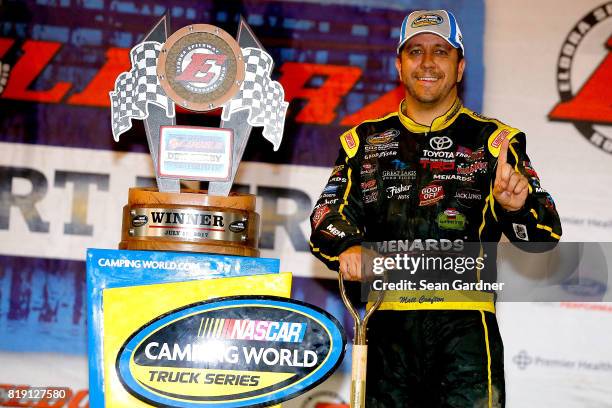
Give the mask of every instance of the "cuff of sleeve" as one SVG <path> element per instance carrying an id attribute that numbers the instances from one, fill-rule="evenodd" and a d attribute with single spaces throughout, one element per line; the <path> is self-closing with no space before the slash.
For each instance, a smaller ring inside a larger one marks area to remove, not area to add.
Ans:
<path id="1" fill-rule="evenodd" d="M 520 209 L 515 211 L 509 211 L 504 209 L 499 203 L 495 202 L 496 209 L 499 216 L 500 214 L 502 219 L 511 221 L 512 220 L 522 220 L 529 215 L 530 211 L 527 201 L 526 201 L 524 206 Z"/>
<path id="2" fill-rule="evenodd" d="M 337 248 L 337 252 L 336 256 L 338 256 L 343 252 L 350 247 L 357 245 L 361 245 L 362 240 L 362 236 L 352 236 L 354 237 L 349 237 L 340 244 L 339 244 Z"/>

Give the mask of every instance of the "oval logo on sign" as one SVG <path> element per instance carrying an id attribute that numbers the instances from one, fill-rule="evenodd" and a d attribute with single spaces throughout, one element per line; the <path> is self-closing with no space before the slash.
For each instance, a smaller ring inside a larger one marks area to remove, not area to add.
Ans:
<path id="1" fill-rule="evenodd" d="M 581 276 L 580 279 L 574 278 L 566 281 L 561 284 L 562 288 L 569 293 L 582 297 L 588 298 L 600 296 L 606 293 L 607 288 L 606 284 L 597 280 L 587 277 Z"/>
<path id="2" fill-rule="evenodd" d="M 117 374 L 124 387 L 137 398 L 156 406 L 181 407 L 251 407 L 272 405 L 295 397 L 325 380 L 341 362 L 347 340 L 341 326 L 335 318 L 323 310 L 299 301 L 269 296 L 235 296 L 193 304 L 158 317 L 133 333 L 123 345 L 116 361 Z"/>
<path id="3" fill-rule="evenodd" d="M 147 224 L 148 220 L 148 217 L 145 215 L 137 215 L 132 218 L 132 226 L 136 227 L 140 227 Z"/>
<path id="4" fill-rule="evenodd" d="M 232 222 L 229 226 L 229 230 L 232 232 L 236 233 L 243 232 L 246 228 L 246 222 L 244 221 L 234 221 L 236 222 Z"/>

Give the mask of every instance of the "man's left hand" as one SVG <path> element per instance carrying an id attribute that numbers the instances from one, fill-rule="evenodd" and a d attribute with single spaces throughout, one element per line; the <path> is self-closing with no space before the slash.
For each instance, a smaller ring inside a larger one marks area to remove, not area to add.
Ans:
<path id="1" fill-rule="evenodd" d="M 496 201 L 507 211 L 517 211 L 523 208 L 529 191 L 529 187 L 527 178 L 516 171 L 507 161 L 507 157 L 509 145 L 509 140 L 506 139 L 502 144 L 498 159 L 495 182 L 493 190 L 493 195 Z"/>

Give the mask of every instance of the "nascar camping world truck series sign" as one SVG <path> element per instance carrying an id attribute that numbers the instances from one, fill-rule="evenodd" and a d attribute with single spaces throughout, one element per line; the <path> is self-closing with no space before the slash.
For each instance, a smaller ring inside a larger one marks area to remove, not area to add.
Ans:
<path id="1" fill-rule="evenodd" d="M 342 360 L 346 338 L 338 322 L 328 313 L 297 301 L 267 296 L 254 297 L 235 296 L 189 305 L 160 316 L 137 330 L 126 340 L 117 356 L 116 369 L 120 382 L 133 396 L 154 406 L 183 407 L 251 407 L 268 406 L 294 397 L 315 386 L 328 377 Z"/>

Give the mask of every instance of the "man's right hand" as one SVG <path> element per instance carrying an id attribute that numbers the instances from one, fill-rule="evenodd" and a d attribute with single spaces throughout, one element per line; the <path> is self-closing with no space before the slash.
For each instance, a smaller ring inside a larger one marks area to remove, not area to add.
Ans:
<path id="1" fill-rule="evenodd" d="M 340 266 L 339 271 L 342 275 L 345 280 L 356 281 L 361 280 L 361 246 L 357 245 L 348 248 L 339 255 L 339 264 Z"/>

